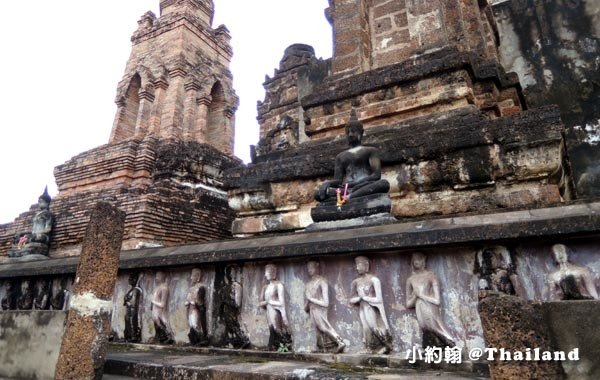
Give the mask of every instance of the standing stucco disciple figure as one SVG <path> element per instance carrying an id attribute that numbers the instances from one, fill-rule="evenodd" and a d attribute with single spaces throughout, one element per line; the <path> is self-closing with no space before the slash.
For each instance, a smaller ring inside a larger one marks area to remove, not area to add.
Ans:
<path id="1" fill-rule="evenodd" d="M 573 264 L 569 262 L 569 250 L 564 244 L 557 244 L 552 247 L 555 260 L 559 269 L 549 275 L 549 279 L 552 289 L 552 298 L 556 300 L 575 300 L 598 299 L 598 295 L 591 272 L 587 268 Z"/>
<path id="2" fill-rule="evenodd" d="M 54 215 L 50 212 L 49 208 L 51 200 L 46 187 L 43 194 L 38 199 L 38 203 L 39 211 L 37 211 L 32 220 L 32 228 L 31 233 L 21 233 L 18 237 L 16 244 L 9 252 L 9 256 L 14 257 L 20 257 L 34 254 L 47 256 L 49 252 L 50 241 L 50 237 L 54 224 Z"/>
<path id="3" fill-rule="evenodd" d="M 17 300 L 18 296 L 17 292 L 16 287 L 13 281 L 8 280 L 5 284 L 6 284 L 5 289 L 5 294 L 1 301 L 0 300 L 0 305 L 3 311 L 16 310 L 17 308 Z"/>
<path id="4" fill-rule="evenodd" d="M 265 267 L 265 278 L 269 283 L 262 288 L 259 306 L 265 308 L 267 313 L 267 320 L 270 332 L 269 343 L 269 349 L 276 351 L 291 351 L 292 345 L 292 338 L 286 311 L 286 304 L 285 291 L 283 283 L 277 279 L 277 267 L 273 264 L 267 264 Z"/>
<path id="5" fill-rule="evenodd" d="M 59 282 L 59 285 L 57 290 L 53 295 L 51 299 L 51 305 L 53 310 L 67 310 L 69 306 L 70 302 L 69 278 L 65 277 L 62 277 Z"/>
<path id="6" fill-rule="evenodd" d="M 220 302 L 219 319 L 225 324 L 225 337 L 223 343 L 237 349 L 242 349 L 250 346 L 250 341 L 242 327 L 240 319 L 243 295 L 243 288 L 238 278 L 240 274 L 240 268 L 236 265 L 228 265 L 225 270 L 225 283 L 219 289 L 217 296 Z"/>
<path id="7" fill-rule="evenodd" d="M 417 252 L 412 255 L 412 260 L 413 274 L 408 278 L 406 283 L 407 301 L 407 308 L 415 308 L 416 312 L 417 320 L 423 332 L 423 346 L 446 346 L 455 347 L 455 340 L 451 333 L 449 332 L 442 319 L 440 309 L 441 301 L 439 280 L 435 274 L 431 271 L 426 269 L 426 257 L 423 253 Z"/>
<path id="8" fill-rule="evenodd" d="M 142 329 L 141 328 L 139 311 L 142 298 L 142 289 L 138 286 L 139 280 L 139 272 L 132 272 L 129 277 L 129 284 L 131 287 L 124 297 L 123 303 L 126 308 L 125 319 L 124 340 L 127 342 L 136 343 L 141 342 Z"/>
<path id="9" fill-rule="evenodd" d="M 17 305 L 18 310 L 31 310 L 33 307 L 33 288 L 31 279 L 25 279 L 21 281 L 20 294 L 18 298 Z"/>
<path id="10" fill-rule="evenodd" d="M 309 314 L 317 335 L 317 352 L 325 352 L 332 351 L 341 354 L 346 346 L 339 334 L 335 330 L 328 319 L 329 299 L 329 289 L 327 281 L 320 274 L 320 266 L 318 262 L 310 260 L 307 264 L 307 270 L 311 279 L 305 286 L 305 311 Z"/>
<path id="11" fill-rule="evenodd" d="M 382 295 L 381 284 L 380 279 L 370 273 L 370 263 L 368 257 L 360 256 L 355 259 L 356 269 L 360 276 L 351 282 L 351 297 L 349 301 L 352 304 L 359 307 L 359 315 L 362 327 L 363 342 L 365 349 L 363 352 L 386 354 L 392 351 L 392 338 L 386 315 Z"/>
<path id="12" fill-rule="evenodd" d="M 167 311 L 168 306 L 169 292 L 166 275 L 163 271 L 157 271 L 155 277 L 156 286 L 154 290 L 151 303 L 152 319 L 155 329 L 155 337 L 153 338 L 154 342 L 165 344 L 171 344 L 175 342 L 169 327 Z"/>
<path id="13" fill-rule="evenodd" d="M 480 290 L 489 290 L 504 293 L 510 295 L 515 295 L 521 293 L 520 288 L 520 282 L 512 264 L 510 253 L 506 247 L 502 246 L 485 247 L 478 255 L 479 287 Z"/>
<path id="14" fill-rule="evenodd" d="M 51 295 L 50 283 L 48 279 L 41 278 L 35 283 L 34 290 L 34 310 L 49 310 L 51 305 L 50 301 Z"/>
<path id="15" fill-rule="evenodd" d="M 190 279 L 190 287 L 188 291 L 185 303 L 187 311 L 189 329 L 188 337 L 192 345 L 204 345 L 208 344 L 206 308 L 206 287 L 201 283 L 202 277 L 202 271 L 195 267 L 192 271 Z"/>

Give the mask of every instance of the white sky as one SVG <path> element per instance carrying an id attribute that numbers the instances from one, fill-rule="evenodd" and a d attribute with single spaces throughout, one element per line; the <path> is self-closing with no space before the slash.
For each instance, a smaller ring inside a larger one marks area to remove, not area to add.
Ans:
<path id="1" fill-rule="evenodd" d="M 108 142 L 116 107 L 114 103 L 117 84 L 122 77 L 131 47 L 130 37 L 137 27 L 137 20 L 149 9 L 158 15 L 159 0 L 106 0 L 98 1 L 66 0 L 5 1 L 0 16 L 0 71 L 3 75 L 0 94 L 0 164 L 2 179 L 0 189 L 0 223 L 10 222 L 36 202 L 46 184 L 54 197 L 57 192 L 52 169 L 80 153 Z M 214 27 L 224 23 L 231 32 L 234 55 L 231 67 L 234 77 L 234 86 L 240 99 L 240 106 L 236 114 L 236 155 L 247 162 L 249 158 L 249 145 L 257 142 L 256 102 L 264 98 L 263 82 L 266 74 L 272 76 L 286 47 L 294 43 L 307 43 L 315 48 L 317 57 L 331 57 L 331 28 L 324 15 L 328 0 L 214 0 L 216 9 Z"/>

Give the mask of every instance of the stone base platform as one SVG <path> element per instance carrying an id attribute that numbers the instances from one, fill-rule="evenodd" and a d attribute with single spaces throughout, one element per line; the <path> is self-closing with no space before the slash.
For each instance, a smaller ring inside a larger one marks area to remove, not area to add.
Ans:
<path id="1" fill-rule="evenodd" d="M 384 213 L 381 213 L 349 219 L 340 220 L 326 221 L 310 224 L 306 229 L 306 231 L 313 231 L 328 230 L 358 227 L 374 226 L 394 223 L 398 220 L 388 212 Z"/>
<path id="2" fill-rule="evenodd" d="M 402 356 L 379 356 L 348 354 L 322 354 L 280 353 L 245 350 L 181 347 L 176 349 L 172 347 L 122 344 L 112 346 L 105 367 L 105 374 L 126 376 L 148 379 L 168 379 L 191 378 L 216 379 L 334 379 L 338 378 L 349 379 L 389 380 L 396 379 L 488 379 L 487 364 L 466 362 L 459 364 L 428 364 L 418 363 L 412 365 Z"/>
<path id="3" fill-rule="evenodd" d="M 388 194 L 374 194 L 354 199 L 350 199 L 348 203 L 338 207 L 334 204 L 328 205 L 319 205 L 311 209 L 311 216 L 314 222 L 321 222 L 343 220 L 363 217 L 376 214 L 391 212 L 391 200 Z"/>

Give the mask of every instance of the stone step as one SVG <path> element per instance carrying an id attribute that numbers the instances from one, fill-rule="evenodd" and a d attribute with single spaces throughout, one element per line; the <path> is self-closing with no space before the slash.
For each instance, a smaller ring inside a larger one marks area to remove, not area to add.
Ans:
<path id="1" fill-rule="evenodd" d="M 112 345 L 105 367 L 106 376 L 127 376 L 139 379 L 212 379 L 217 380 L 240 379 L 257 380 L 296 379 L 300 380 L 333 379 L 363 380 L 446 379 L 458 380 L 463 379 L 488 379 L 487 374 L 475 371 L 483 367 L 469 363 L 463 363 L 452 368 L 447 365 L 443 368 L 434 368 L 427 364 L 418 363 L 419 367 L 408 368 L 400 363 L 395 367 L 383 366 L 383 357 L 360 355 L 335 355 L 280 353 L 268 353 L 259 351 L 216 349 L 193 349 L 189 348 L 179 349 L 155 346 L 140 348 L 135 348 Z"/>

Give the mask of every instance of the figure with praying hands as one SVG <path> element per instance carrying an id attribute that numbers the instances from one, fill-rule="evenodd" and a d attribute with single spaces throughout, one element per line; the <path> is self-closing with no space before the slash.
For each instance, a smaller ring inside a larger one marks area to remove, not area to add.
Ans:
<path id="1" fill-rule="evenodd" d="M 320 274 L 320 264 L 316 261 L 309 261 L 307 264 L 307 270 L 311 280 L 305 286 L 305 304 L 304 309 L 309 315 L 317 334 L 317 352 L 332 352 L 339 353 L 343 352 L 346 345 L 340 336 L 335 330 L 328 319 L 329 301 L 329 289 L 327 281 Z"/>
<path id="2" fill-rule="evenodd" d="M 267 310 L 267 320 L 270 332 L 269 345 L 269 349 L 275 351 L 291 351 L 292 345 L 292 338 L 286 311 L 286 302 L 285 291 L 283 283 L 277 279 L 277 267 L 273 264 L 267 264 L 265 267 L 265 277 L 268 283 L 263 288 L 261 292 L 261 297 L 259 306 Z"/>
<path id="3" fill-rule="evenodd" d="M 437 276 L 431 271 L 426 268 L 426 257 L 422 252 L 417 252 L 412 255 L 412 262 L 413 274 L 406 280 L 407 308 L 415 308 L 416 312 L 417 320 L 423 332 L 423 346 L 451 347 L 455 347 L 455 339 L 448 330 L 441 316 L 440 308 L 441 304 L 440 284 Z"/>
<path id="4" fill-rule="evenodd" d="M 382 295 L 381 282 L 378 277 L 370 273 L 370 262 L 368 258 L 364 256 L 360 256 L 355 258 L 356 269 L 359 275 L 351 284 L 351 297 L 349 303 L 359 308 L 359 317 L 361 322 L 362 328 L 363 343 L 365 348 L 363 353 L 389 354 L 393 349 L 392 342 L 392 338 L 385 311 Z"/>

